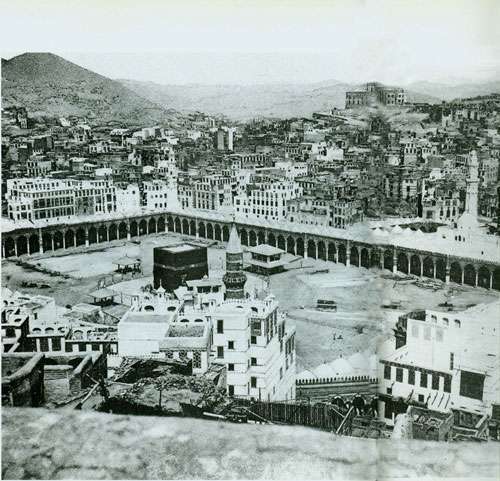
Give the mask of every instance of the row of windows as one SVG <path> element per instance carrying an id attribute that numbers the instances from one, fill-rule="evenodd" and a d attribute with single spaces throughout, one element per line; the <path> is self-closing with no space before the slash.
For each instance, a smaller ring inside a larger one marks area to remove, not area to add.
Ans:
<path id="1" fill-rule="evenodd" d="M 428 380 L 429 374 L 425 371 L 418 368 L 409 368 L 395 367 L 395 381 L 403 383 L 404 371 L 407 371 L 407 383 L 411 385 L 416 385 L 416 373 L 419 372 L 419 386 L 423 388 L 431 387 L 432 390 L 440 390 L 440 378 L 444 377 L 443 388 L 444 392 L 451 393 L 451 376 L 444 376 L 434 372 L 430 374 L 431 378 L 431 383 L 429 387 L 428 383 L 429 379 Z M 391 380 L 393 367 L 387 364 L 384 367 L 384 379 Z"/>

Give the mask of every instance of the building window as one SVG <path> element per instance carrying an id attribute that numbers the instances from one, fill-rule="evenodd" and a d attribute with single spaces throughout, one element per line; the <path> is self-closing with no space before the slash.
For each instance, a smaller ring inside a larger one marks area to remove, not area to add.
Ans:
<path id="1" fill-rule="evenodd" d="M 232 385 L 228 385 L 228 395 L 230 396 L 234 396 L 234 386 Z"/>
<path id="2" fill-rule="evenodd" d="M 218 334 L 222 334 L 224 332 L 223 325 L 223 320 L 217 320 L 217 332 Z"/>
<path id="3" fill-rule="evenodd" d="M 386 364 L 385 366 L 384 364 L 384 379 L 390 380 L 391 378 L 391 366 Z"/>
<path id="4" fill-rule="evenodd" d="M 451 376 L 445 376 L 444 379 L 444 392 L 450 393 L 451 391 L 451 380 L 452 380 Z"/>
<path id="5" fill-rule="evenodd" d="M 251 383 L 250 384 L 252 388 L 256 388 L 257 386 L 257 378 L 254 376 L 253 375 L 250 379 Z"/>
<path id="6" fill-rule="evenodd" d="M 40 338 L 40 347 L 42 352 L 47 352 L 49 351 L 48 338 Z"/>
<path id="7" fill-rule="evenodd" d="M 432 376 L 432 389 L 435 390 L 439 390 L 439 377 L 441 377 L 437 374 L 433 373 Z"/>
<path id="8" fill-rule="evenodd" d="M 234 341 L 228 341 L 228 349 L 230 350 L 234 350 Z"/>
<path id="9" fill-rule="evenodd" d="M 251 336 L 251 344 L 257 344 L 257 341 L 256 336 Z"/>
<path id="10" fill-rule="evenodd" d="M 396 368 L 396 381 L 399 382 L 403 382 L 403 369 L 401 368 Z"/>
<path id="11" fill-rule="evenodd" d="M 415 383 L 415 370 L 412 368 L 410 368 L 408 372 L 408 384 L 414 385 Z"/>
<path id="12" fill-rule="evenodd" d="M 195 368 L 199 369 L 202 367 L 201 362 L 201 352 L 197 351 L 194 351 L 193 354 L 193 368 Z"/>
<path id="13" fill-rule="evenodd" d="M 229 363 L 228 366 L 228 371 L 234 371 L 234 365 L 233 363 Z"/>
<path id="14" fill-rule="evenodd" d="M 92 343 L 91 348 L 92 346 L 92 351 L 99 351 L 99 344 L 96 343 Z"/>
<path id="15" fill-rule="evenodd" d="M 426 340 L 430 340 L 431 338 L 431 328 L 429 326 L 425 326 L 424 331 L 424 339 Z"/>
<path id="16" fill-rule="evenodd" d="M 466 397 L 479 400 L 483 399 L 484 380 L 485 376 L 482 374 L 471 372 L 465 371 L 461 371 L 460 382 L 460 395 Z"/>
<path id="17" fill-rule="evenodd" d="M 455 319 L 454 322 L 456 328 L 460 328 L 461 326 L 461 321 L 457 319 Z"/>
<path id="18" fill-rule="evenodd" d="M 179 358 L 182 359 L 186 359 L 187 357 L 187 352 L 185 350 L 181 350 L 179 353 Z"/>
<path id="19" fill-rule="evenodd" d="M 217 357 L 220 358 L 224 358 L 224 347 L 222 346 L 218 346 L 217 349 Z"/>
<path id="20" fill-rule="evenodd" d="M 61 349 L 61 338 L 60 338 L 57 337 L 52 339 L 52 350 L 55 351 L 60 351 Z"/>
<path id="21" fill-rule="evenodd" d="M 257 358 L 253 357 L 251 357 L 251 364 L 252 366 L 256 366 L 257 364 Z"/>
<path id="22" fill-rule="evenodd" d="M 419 328 L 418 324 L 414 323 L 412 325 L 412 337 L 417 338 L 418 338 L 419 334 Z"/>
<path id="23" fill-rule="evenodd" d="M 423 394 L 419 394 L 418 397 L 418 401 L 421 403 L 425 402 L 424 401 L 424 396 Z"/>
<path id="24" fill-rule="evenodd" d="M 281 366 L 280 371 L 280 379 L 284 378 L 283 377 L 283 369 Z"/>
<path id="25" fill-rule="evenodd" d="M 439 342 L 443 342 L 443 330 L 440 328 L 436 328 L 436 341 Z"/>
<path id="26" fill-rule="evenodd" d="M 65 352 L 71 352 L 73 351 L 72 347 L 73 345 L 69 343 L 65 343 Z"/>
<path id="27" fill-rule="evenodd" d="M 420 374 L 420 387 L 427 387 L 427 373 L 423 371 L 421 371 Z"/>
<path id="28" fill-rule="evenodd" d="M 169 359 L 173 359 L 173 352 L 171 351 L 166 351 L 166 358 Z"/>
<path id="29" fill-rule="evenodd" d="M 454 353 L 452 352 L 450 352 L 450 368 L 448 369 L 453 370 L 454 368 Z"/>

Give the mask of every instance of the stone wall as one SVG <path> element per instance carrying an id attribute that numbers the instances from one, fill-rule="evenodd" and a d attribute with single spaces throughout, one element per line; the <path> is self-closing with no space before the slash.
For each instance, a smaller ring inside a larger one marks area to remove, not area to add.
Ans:
<path id="1" fill-rule="evenodd" d="M 184 418 L 163 418 L 122 416 L 82 411 L 7 408 L 2 411 L 2 478 L 7 479 L 31 478 L 44 479 L 217 479 L 339 479 L 343 478 L 378 479 L 389 477 L 470 477 L 474 479 L 499 476 L 498 444 L 439 443 L 409 440 L 375 440 L 341 437 L 307 428 L 270 425 L 244 425 Z"/>

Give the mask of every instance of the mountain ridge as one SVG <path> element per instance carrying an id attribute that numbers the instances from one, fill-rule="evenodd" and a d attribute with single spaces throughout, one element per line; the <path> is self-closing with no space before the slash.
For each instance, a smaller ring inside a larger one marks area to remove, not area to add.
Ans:
<path id="1" fill-rule="evenodd" d="M 117 122 L 125 124 L 139 124 L 158 123 L 170 119 L 176 112 L 156 104 L 125 87 L 121 83 L 73 63 L 59 56 L 48 52 L 36 53 L 29 52 L 19 55 L 8 60 L 2 59 L 2 100 L 4 107 L 19 105 L 26 107 L 32 116 L 65 116 L 74 115 L 102 122 Z"/>

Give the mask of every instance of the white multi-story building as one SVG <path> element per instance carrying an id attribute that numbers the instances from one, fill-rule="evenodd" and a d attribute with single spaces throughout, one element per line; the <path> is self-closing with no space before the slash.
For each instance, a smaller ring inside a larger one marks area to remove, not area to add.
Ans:
<path id="1" fill-rule="evenodd" d="M 288 202 L 298 197 L 302 194 L 302 188 L 294 181 L 285 179 L 255 176 L 250 184 L 247 185 L 246 192 L 235 196 L 234 203 L 235 212 L 247 216 L 261 217 L 269 220 L 273 220 L 277 221 L 286 218 L 288 211 Z"/>
<path id="2" fill-rule="evenodd" d="M 6 198 L 8 206 L 8 217 L 14 220 L 26 219 L 30 221 L 77 215 L 98 215 L 116 211 L 116 202 L 115 189 L 111 180 L 78 180 L 66 179 L 62 180 L 43 178 L 8 179 Z"/>
<path id="3" fill-rule="evenodd" d="M 175 209 L 178 207 L 177 185 L 173 182 L 156 179 L 155 180 L 143 182 L 142 201 L 144 207 L 148 210 L 164 210 L 168 208 Z"/>
<path id="4" fill-rule="evenodd" d="M 400 317 L 396 329 L 396 343 L 380 353 L 379 416 L 392 426 L 396 415 L 403 412 L 412 404 L 422 406 L 434 411 L 455 413 L 455 424 L 463 425 L 468 416 L 474 426 L 483 416 L 491 416 L 494 406 L 500 407 L 500 335 L 500 302 L 479 305 L 462 311 L 452 310 L 435 310 L 415 311 Z"/>

